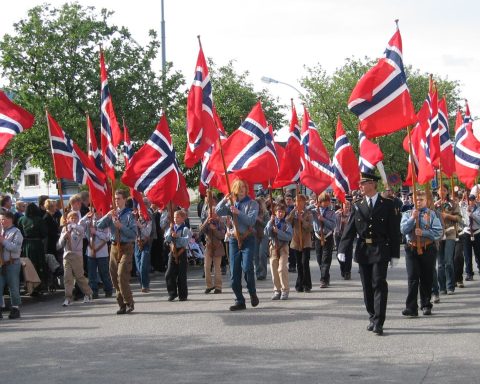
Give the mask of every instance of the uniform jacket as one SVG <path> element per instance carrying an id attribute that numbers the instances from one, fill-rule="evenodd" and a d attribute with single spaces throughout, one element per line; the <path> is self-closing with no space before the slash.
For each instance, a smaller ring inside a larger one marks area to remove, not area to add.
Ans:
<path id="1" fill-rule="evenodd" d="M 353 205 L 352 212 L 339 244 L 338 253 L 346 253 L 348 247 L 358 234 L 358 238 L 354 258 L 357 263 L 362 264 L 371 264 L 383 261 L 388 261 L 392 258 L 400 258 L 400 245 L 398 221 L 395 216 L 395 209 L 393 201 L 378 195 L 371 216 L 366 198 L 361 199 Z M 367 239 L 371 239 L 371 243 L 367 243 Z"/>

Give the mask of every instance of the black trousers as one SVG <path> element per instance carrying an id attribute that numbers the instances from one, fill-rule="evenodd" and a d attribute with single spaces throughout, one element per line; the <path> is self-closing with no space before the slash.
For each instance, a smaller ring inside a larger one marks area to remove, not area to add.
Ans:
<path id="1" fill-rule="evenodd" d="M 464 256 L 464 244 L 467 237 L 468 241 L 470 238 L 469 234 L 460 235 L 458 240 L 455 244 L 454 259 L 454 267 L 455 283 L 463 283 L 463 273 L 465 261 Z"/>
<path id="2" fill-rule="evenodd" d="M 302 291 L 306 289 L 311 291 L 312 287 L 311 276 L 309 263 L 310 259 L 310 248 L 304 248 L 303 251 L 291 250 L 295 253 L 297 268 L 297 278 L 295 287 L 297 291 Z"/>
<path id="3" fill-rule="evenodd" d="M 315 238 L 315 246 L 317 262 L 319 266 L 321 274 L 320 282 L 330 283 L 330 269 L 332 260 L 333 246 L 334 246 L 333 235 L 331 235 L 327 237 L 326 236 L 324 245 L 322 248 L 321 239 Z"/>
<path id="4" fill-rule="evenodd" d="M 422 255 L 418 255 L 416 249 L 408 246 L 405 247 L 406 255 L 406 267 L 408 279 L 408 291 L 406 301 L 406 308 L 414 312 L 418 311 L 418 292 L 420 292 L 420 308 L 432 308 L 431 298 L 433 279 L 433 271 L 435 267 L 436 257 L 437 250 L 435 244 L 431 244 L 424 250 Z"/>
<path id="5" fill-rule="evenodd" d="M 167 289 L 169 296 L 177 296 L 181 299 L 186 299 L 188 295 L 187 280 L 187 255 L 185 251 L 180 255 L 178 264 L 175 263 L 173 255 L 170 252 L 169 257 L 167 270 L 165 276 Z"/>
<path id="6" fill-rule="evenodd" d="M 340 266 L 341 276 L 345 277 L 347 273 L 351 273 L 353 254 L 353 242 L 351 242 L 345 252 L 345 260 L 344 262 L 340 261 L 338 261 Z M 341 236 L 342 235 L 335 235 L 335 242 L 337 251 L 338 253 L 338 246 L 340 242 Z"/>
<path id="7" fill-rule="evenodd" d="M 288 265 L 289 270 L 294 270 L 297 266 L 297 260 L 296 251 L 289 246 L 289 250 Z"/>
<path id="8" fill-rule="evenodd" d="M 359 264 L 359 268 L 362 284 L 365 304 L 367 312 L 368 312 L 370 321 L 379 326 L 383 326 L 385 319 L 388 294 L 388 284 L 386 280 L 389 261 L 383 260 L 379 262 L 371 264 Z"/>

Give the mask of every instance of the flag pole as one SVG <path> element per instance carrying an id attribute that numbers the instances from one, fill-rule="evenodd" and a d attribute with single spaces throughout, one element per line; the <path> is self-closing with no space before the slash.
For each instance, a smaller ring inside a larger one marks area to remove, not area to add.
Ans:
<path id="1" fill-rule="evenodd" d="M 299 227 L 299 234 L 300 239 L 299 239 L 301 251 L 303 252 L 303 235 L 302 224 L 300 216 L 300 214 L 297 209 L 297 215 L 298 213 L 297 219 Z M 300 193 L 300 186 L 298 182 L 296 184 L 296 201 L 298 201 L 298 197 Z"/>
<path id="2" fill-rule="evenodd" d="M 278 237 L 277 233 L 272 230 L 274 239 L 274 243 L 275 257 L 279 259 L 280 259 L 280 255 L 278 243 Z M 269 184 L 268 186 L 269 190 L 269 194 L 271 205 L 271 212 L 273 216 L 275 211 L 275 206 L 273 198 L 271 181 L 269 178 Z M 274 218 L 272 224 L 275 225 L 274 222 Z"/>
<path id="3" fill-rule="evenodd" d="M 418 210 L 417 193 L 416 186 L 417 180 L 414 161 L 412 144 L 411 137 L 411 129 L 410 125 L 407 129 L 409 140 L 409 153 L 411 161 L 410 163 L 412 176 L 413 195 L 414 205 L 415 210 Z M 416 235 L 416 247 L 418 256 L 423 254 L 420 236 Z M 420 228 L 419 221 L 417 218 L 415 228 L 418 229 Z"/>

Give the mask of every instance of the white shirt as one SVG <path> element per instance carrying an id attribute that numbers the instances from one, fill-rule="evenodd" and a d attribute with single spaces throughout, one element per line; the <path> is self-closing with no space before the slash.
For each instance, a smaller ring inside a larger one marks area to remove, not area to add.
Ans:
<path id="1" fill-rule="evenodd" d="M 372 200 L 372 207 L 374 207 L 376 203 L 378 196 L 379 195 L 378 192 L 373 196 L 371 197 L 366 197 L 367 201 L 367 205 L 371 204 L 370 203 L 370 200 Z"/>

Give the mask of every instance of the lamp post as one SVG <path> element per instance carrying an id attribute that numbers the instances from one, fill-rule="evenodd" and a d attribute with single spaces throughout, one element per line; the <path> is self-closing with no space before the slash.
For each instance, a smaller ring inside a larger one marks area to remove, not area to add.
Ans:
<path id="1" fill-rule="evenodd" d="M 300 95 L 302 99 L 306 100 L 306 98 L 305 96 L 299 89 L 292 85 L 288 83 L 277 80 L 269 77 L 263 76 L 261 78 L 262 83 L 263 82 L 269 84 L 273 83 L 274 84 L 282 84 L 287 86 L 293 89 Z"/>

